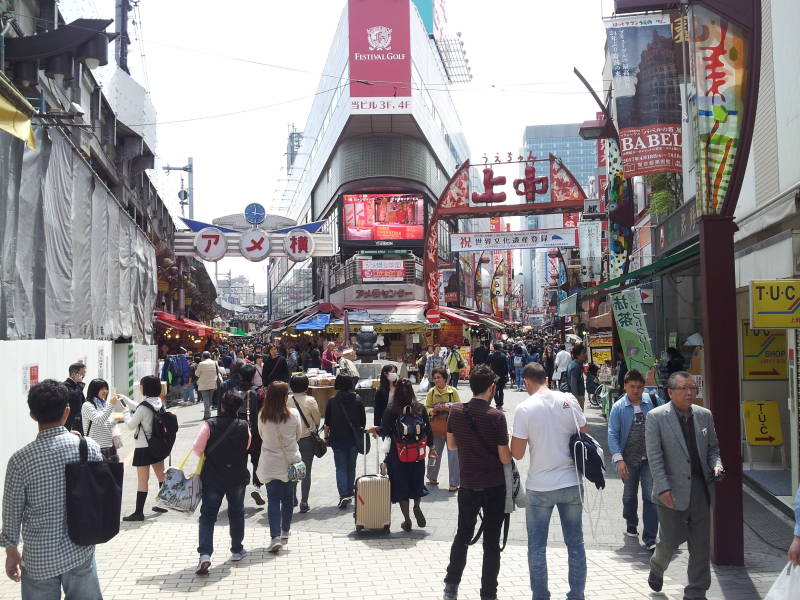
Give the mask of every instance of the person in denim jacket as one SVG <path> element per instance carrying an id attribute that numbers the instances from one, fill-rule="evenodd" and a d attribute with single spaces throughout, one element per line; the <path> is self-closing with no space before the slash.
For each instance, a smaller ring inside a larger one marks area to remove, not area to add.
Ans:
<path id="1" fill-rule="evenodd" d="M 658 529 L 657 510 L 652 501 L 652 477 L 647 459 L 645 443 L 645 424 L 647 413 L 656 406 L 654 400 L 644 392 L 645 377 L 638 371 L 633 369 L 627 372 L 624 379 L 625 394 L 612 406 L 608 422 L 608 444 L 617 472 L 624 482 L 623 495 L 623 516 L 627 522 L 626 535 L 638 538 L 638 507 L 637 494 L 640 484 L 643 505 L 642 518 L 644 526 L 643 541 L 646 547 L 651 551 L 655 548 Z"/>

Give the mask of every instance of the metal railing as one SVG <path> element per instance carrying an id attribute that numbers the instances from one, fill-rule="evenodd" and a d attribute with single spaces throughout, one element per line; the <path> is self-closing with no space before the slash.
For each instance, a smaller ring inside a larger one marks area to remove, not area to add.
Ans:
<path id="1" fill-rule="evenodd" d="M 331 291 L 335 292 L 349 286 L 367 283 L 376 283 L 362 280 L 359 264 L 360 261 L 353 257 L 342 264 L 333 267 L 331 271 Z M 423 285 L 423 264 L 421 259 L 415 256 L 412 258 L 403 259 L 405 274 L 402 282 L 392 282 L 395 283 L 412 284 Z"/>

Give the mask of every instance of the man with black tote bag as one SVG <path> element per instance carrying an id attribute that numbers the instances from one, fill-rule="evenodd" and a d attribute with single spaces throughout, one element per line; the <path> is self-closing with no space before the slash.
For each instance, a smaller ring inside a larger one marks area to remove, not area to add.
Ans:
<path id="1" fill-rule="evenodd" d="M 7 466 L 3 502 L 3 520 L 0 544 L 6 548 L 6 575 L 14 581 L 21 582 L 21 598 L 25 600 L 59 596 L 62 588 L 67 598 L 86 600 L 102 600 L 94 556 L 94 545 L 78 545 L 75 540 L 74 522 L 68 518 L 68 496 L 77 492 L 65 472 L 79 470 L 91 471 L 96 462 L 109 474 L 111 463 L 103 463 L 99 446 L 94 441 L 71 434 L 64 426 L 70 414 L 68 389 L 61 383 L 48 379 L 30 388 L 28 402 L 31 417 L 38 423 L 39 432 L 36 439 L 12 455 Z M 119 495 L 115 501 L 113 492 L 105 502 L 112 504 L 101 509 L 93 504 L 93 508 L 101 513 L 108 507 L 111 516 L 116 511 L 117 529 L 119 525 Z M 21 535 L 24 540 L 22 554 L 18 550 Z M 110 532 L 89 531 L 88 536 Z"/>

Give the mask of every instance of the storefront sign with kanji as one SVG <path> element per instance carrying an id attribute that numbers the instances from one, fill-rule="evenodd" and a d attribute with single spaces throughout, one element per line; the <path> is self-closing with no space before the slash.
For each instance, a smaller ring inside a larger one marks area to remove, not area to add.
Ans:
<path id="1" fill-rule="evenodd" d="M 567 248 L 578 247 L 578 233 L 576 228 L 554 228 L 550 229 L 529 230 L 514 232 L 484 232 L 450 233 L 452 252 L 479 252 L 489 250 L 508 250 L 538 248 Z"/>
<path id="2" fill-rule="evenodd" d="M 403 260 L 359 260 L 361 279 L 366 282 L 402 282 L 405 277 L 405 265 Z"/>
<path id="3" fill-rule="evenodd" d="M 628 369 L 638 369 L 646 378 L 649 371 L 654 368 L 656 361 L 647 327 L 645 316 L 641 302 L 641 294 L 638 288 L 632 288 L 612 295 L 612 307 L 619 337 Z"/>
<path id="4" fill-rule="evenodd" d="M 289 259 L 294 262 L 302 262 L 310 257 L 314 248 L 314 241 L 312 235 L 307 231 L 303 229 L 294 229 L 288 233 L 285 239 L 285 251 Z"/>

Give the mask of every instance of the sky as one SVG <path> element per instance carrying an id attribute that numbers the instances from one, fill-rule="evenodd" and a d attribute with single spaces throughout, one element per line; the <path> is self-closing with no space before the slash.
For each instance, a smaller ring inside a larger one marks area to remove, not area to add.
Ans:
<path id="1" fill-rule="evenodd" d="M 141 0 L 132 18 L 130 56 L 131 74 L 148 89 L 158 114 L 156 168 L 151 174 L 173 216 L 180 216 L 177 194 L 180 187 L 180 173 L 164 174 L 162 165 L 183 166 L 190 155 L 194 158 L 195 218 L 204 221 L 242 210 L 248 202 L 260 202 L 269 208 L 286 186 L 285 155 L 287 130 L 292 122 L 302 131 L 346 0 L 304 0 L 255 2 L 251 0 Z M 572 72 L 576 66 L 599 91 L 602 86 L 605 35 L 601 18 L 613 9 L 611 0 L 494 0 L 491 4 L 475 0 L 447 0 L 448 33 L 461 32 L 473 74 L 473 82 L 453 86 L 452 93 L 474 159 L 497 152 L 518 152 L 526 125 L 577 122 L 594 118 L 595 103 Z M 219 274 L 248 275 L 260 293 L 267 290 L 262 264 L 231 258 L 218 262 Z M 82 15 L 114 18 L 114 0 L 61 0 L 60 6 L 82 11 Z"/>

